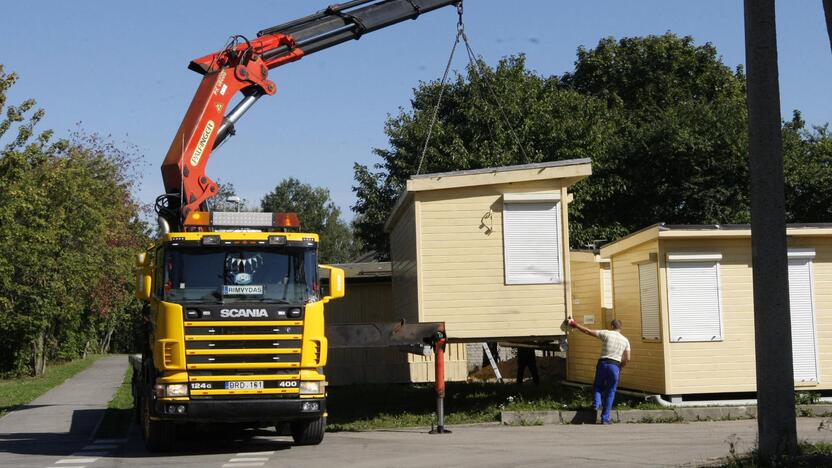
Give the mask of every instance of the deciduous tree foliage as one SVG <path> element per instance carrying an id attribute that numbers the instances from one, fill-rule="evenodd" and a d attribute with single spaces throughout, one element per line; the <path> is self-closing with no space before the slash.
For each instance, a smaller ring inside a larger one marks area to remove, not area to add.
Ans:
<path id="1" fill-rule="evenodd" d="M 614 139 L 617 118 L 602 100 L 562 87 L 556 77 L 544 78 L 526 69 L 523 55 L 502 59 L 494 69 L 484 66 L 484 76 L 469 66 L 466 76 L 458 76 L 448 86 L 443 97 L 431 140 L 422 163 L 421 173 L 428 173 L 580 158 L 600 159 Z M 355 224 L 358 236 L 370 247 L 383 254 L 388 251 L 387 236 L 383 232 L 383 224 L 409 176 L 417 172 L 422 150 L 440 89 L 439 82 L 420 83 L 415 90 L 410 109 L 400 109 L 398 114 L 388 119 L 385 128 L 391 147 L 373 150 L 382 160 L 373 171 L 364 166 L 355 165 L 355 190 L 358 200 L 353 208 L 358 215 Z"/>
<path id="2" fill-rule="evenodd" d="M 783 128 L 783 145 L 786 182 L 786 220 L 790 223 L 832 221 L 832 158 L 832 136 L 827 125 L 808 128 L 798 111 L 794 111 L 792 120 L 786 123 Z"/>
<path id="3" fill-rule="evenodd" d="M 331 200 L 329 190 L 303 183 L 294 178 L 287 178 L 280 182 L 273 191 L 265 195 L 261 201 L 261 207 L 263 211 L 274 212 L 295 212 L 299 215 L 302 231 L 320 234 L 319 259 L 320 263 L 340 263 L 347 262 L 355 258 L 360 251 L 360 246 L 356 244 L 350 226 L 340 219 L 340 210 Z"/>
<path id="4" fill-rule="evenodd" d="M 45 114 L 42 109 L 35 110 L 35 102 L 29 99 L 18 106 L 6 105 L 6 92 L 17 79 L 16 74 L 5 74 L 0 66 L 0 111 L 6 111 L 0 123 L 0 251 L 0 333 L 0 373 L 43 373 L 49 360 L 74 358 L 87 352 L 107 352 L 118 329 L 131 328 L 138 306 L 133 297 L 132 258 L 146 243 L 145 225 L 138 221 L 139 206 L 131 196 L 133 159 L 126 153 L 97 137 L 78 134 L 52 143 L 52 131 L 36 132 L 35 127 Z"/>
<path id="5" fill-rule="evenodd" d="M 494 69 L 484 66 L 484 76 L 471 69 L 448 85 L 422 166 L 422 173 L 469 169 L 579 158 L 593 158 L 593 175 L 574 187 L 575 201 L 570 210 L 571 241 L 575 248 L 610 240 L 658 222 L 696 224 L 749 222 L 745 78 L 741 67 L 733 70 L 724 64 L 711 44 L 696 45 L 691 38 L 668 33 L 661 36 L 601 40 L 594 49 L 579 48 L 574 69 L 561 76 L 543 77 L 526 68 L 523 55 L 502 59 Z M 373 150 L 382 160 L 372 168 L 355 165 L 356 232 L 368 247 L 386 253 L 388 248 L 383 226 L 406 180 L 416 171 L 440 87 L 438 81 L 419 84 L 409 106 L 388 119 L 385 126 L 390 146 Z M 824 183 L 831 175 L 828 162 L 830 140 L 826 126 L 809 131 L 799 119 L 784 126 L 790 222 L 815 222 L 827 220 L 832 187 Z"/>
<path id="6" fill-rule="evenodd" d="M 564 87 L 604 100 L 610 110 L 621 115 L 614 142 L 602 157 L 593 162 L 594 175 L 575 189 L 581 203 L 575 211 L 573 239 L 580 245 L 595 239 L 613 240 L 622 235 L 655 223 L 688 224 L 744 223 L 750 220 L 748 189 L 747 122 L 745 99 L 745 79 L 741 68 L 733 71 L 721 61 L 711 44 L 696 46 L 690 37 L 682 38 L 669 34 L 642 38 L 604 39 L 592 50 L 579 49 L 575 69 L 562 77 Z"/>

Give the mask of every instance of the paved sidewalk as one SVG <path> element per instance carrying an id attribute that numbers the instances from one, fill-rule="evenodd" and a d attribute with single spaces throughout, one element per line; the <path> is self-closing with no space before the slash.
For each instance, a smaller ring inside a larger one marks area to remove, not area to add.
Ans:
<path id="1" fill-rule="evenodd" d="M 128 364 L 127 355 L 114 355 L 101 358 L 87 368 L 28 404 L 16 409 L 0 419 L 0 466 L 19 466 L 23 454 L 58 455 L 71 453 L 89 441 L 111 398 L 123 381 Z M 26 460 L 31 463 L 31 456 Z"/>

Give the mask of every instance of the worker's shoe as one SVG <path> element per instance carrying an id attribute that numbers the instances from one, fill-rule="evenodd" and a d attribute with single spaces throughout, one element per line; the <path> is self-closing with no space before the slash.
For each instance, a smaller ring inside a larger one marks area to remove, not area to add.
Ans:
<path id="1" fill-rule="evenodd" d="M 603 410 L 601 409 L 596 409 L 595 412 L 596 412 L 595 419 L 595 424 L 600 424 L 603 422 L 602 419 L 602 414 Z"/>

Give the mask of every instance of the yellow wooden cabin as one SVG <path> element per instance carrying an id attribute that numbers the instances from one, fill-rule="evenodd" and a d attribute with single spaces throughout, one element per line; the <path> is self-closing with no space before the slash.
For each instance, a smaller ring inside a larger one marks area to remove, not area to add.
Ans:
<path id="1" fill-rule="evenodd" d="M 568 228 L 569 187 L 591 174 L 590 159 L 582 159 L 412 176 L 385 226 L 391 240 L 393 311 L 411 322 L 445 322 L 449 338 L 454 341 L 486 341 L 526 339 L 549 339 L 563 335 L 561 325 L 571 309 Z"/>
<path id="2" fill-rule="evenodd" d="M 756 390 L 751 238 L 750 228 L 746 225 L 698 226 L 669 226 L 658 224 L 601 247 L 599 259 L 593 263 L 586 257 L 579 268 L 573 260 L 573 270 L 599 270 L 606 260 L 611 266 L 613 309 L 604 319 L 596 321 L 591 327 L 608 327 L 607 319 L 617 318 L 623 322 L 623 333 L 630 339 L 633 360 L 622 373 L 620 387 L 679 398 L 688 395 L 752 392 Z M 788 261 L 795 389 L 800 390 L 832 390 L 832 224 L 788 226 Z M 570 333 L 568 379 L 580 382 L 591 382 L 600 346 L 595 339 L 578 333 Z M 599 287 L 594 274 L 572 276 L 575 291 Z M 596 316 L 604 315 L 599 300 L 592 299 Z M 575 313 L 578 321 L 588 312 Z"/>

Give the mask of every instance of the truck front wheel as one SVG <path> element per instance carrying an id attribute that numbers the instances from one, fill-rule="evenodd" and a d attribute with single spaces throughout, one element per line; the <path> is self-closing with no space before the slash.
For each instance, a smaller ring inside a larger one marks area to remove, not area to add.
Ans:
<path id="1" fill-rule="evenodd" d="M 142 399 L 142 426 L 146 449 L 151 453 L 171 451 L 174 447 L 176 435 L 174 423 L 167 421 L 151 420 L 151 410 L 152 400 L 149 395 L 145 394 Z"/>
<path id="2" fill-rule="evenodd" d="M 315 419 L 295 421 L 291 423 L 291 432 L 295 445 L 319 445 L 322 441 L 324 436 L 326 421 L 324 416 Z"/>

